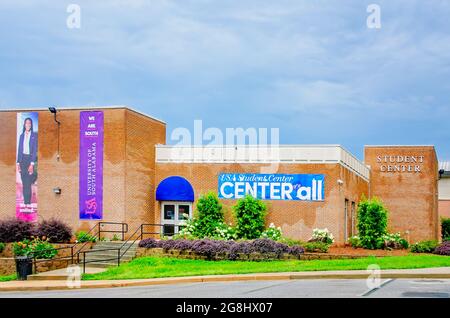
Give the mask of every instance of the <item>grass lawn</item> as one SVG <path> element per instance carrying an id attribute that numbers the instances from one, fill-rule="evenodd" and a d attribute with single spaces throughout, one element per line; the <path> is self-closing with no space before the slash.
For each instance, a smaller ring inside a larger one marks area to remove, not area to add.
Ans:
<path id="1" fill-rule="evenodd" d="M 82 276 L 84 280 L 134 279 L 186 276 L 203 275 L 238 274 L 273 272 L 323 271 L 330 270 L 362 270 L 367 269 L 368 265 L 375 264 L 379 265 L 381 269 L 405 269 L 435 267 L 445 267 L 450 266 L 450 257 L 446 256 L 432 255 L 423 255 L 393 256 L 380 258 L 370 257 L 355 259 L 325 260 L 308 260 L 301 261 L 297 260 L 263 261 L 258 262 L 244 261 L 212 261 L 183 259 L 164 257 L 143 257 L 135 259 L 128 263 L 123 264 L 119 267 L 111 267 L 107 271 L 96 274 L 86 274 Z"/>
<path id="2" fill-rule="evenodd" d="M 17 279 L 17 275 L 15 274 L 11 274 L 13 275 L 4 276 L 0 276 L 0 282 L 4 282 L 8 281 L 15 280 Z"/>

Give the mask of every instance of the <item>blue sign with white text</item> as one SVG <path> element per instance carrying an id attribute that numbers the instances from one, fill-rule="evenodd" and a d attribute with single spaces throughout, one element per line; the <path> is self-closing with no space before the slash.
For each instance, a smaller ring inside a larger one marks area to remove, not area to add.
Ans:
<path id="1" fill-rule="evenodd" d="M 218 178 L 218 186 L 219 198 L 226 199 L 238 199 L 243 197 L 247 194 L 259 199 L 266 200 L 289 200 L 312 201 L 324 201 L 324 174 L 249 174 L 227 173 L 221 173 Z"/>

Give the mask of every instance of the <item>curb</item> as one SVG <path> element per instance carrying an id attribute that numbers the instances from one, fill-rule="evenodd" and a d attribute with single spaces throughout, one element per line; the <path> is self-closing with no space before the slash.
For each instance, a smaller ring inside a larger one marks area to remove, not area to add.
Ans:
<path id="1" fill-rule="evenodd" d="M 331 273 L 321 272 L 277 273 L 255 274 L 231 275 L 220 275 L 204 276 L 182 277 L 146 279 L 128 280 L 86 281 L 81 281 L 81 288 L 69 288 L 64 281 L 46 280 L 25 281 L 21 282 L 13 281 L 0 283 L 0 292 L 13 291 L 34 291 L 57 290 L 72 290 L 98 288 L 131 287 L 139 286 L 164 285 L 194 283 L 247 281 L 282 280 L 315 279 L 367 279 L 370 275 L 365 271 L 355 271 L 355 273 Z M 388 272 L 380 272 L 380 278 L 385 279 L 389 278 L 393 279 L 398 278 L 427 279 L 450 279 L 450 272 L 437 273 L 409 272 L 404 273 Z"/>

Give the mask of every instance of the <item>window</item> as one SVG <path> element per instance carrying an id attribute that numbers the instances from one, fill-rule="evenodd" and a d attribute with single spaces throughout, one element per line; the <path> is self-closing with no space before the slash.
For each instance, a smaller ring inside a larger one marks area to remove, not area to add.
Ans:
<path id="1" fill-rule="evenodd" d="M 165 236 L 172 236 L 180 231 L 185 224 L 185 220 L 192 217 L 192 202 L 173 202 L 167 201 L 161 203 L 161 222 L 163 226 L 162 229 L 162 234 Z"/>
<path id="2" fill-rule="evenodd" d="M 356 204 L 353 200 L 352 202 L 351 205 L 351 217 L 352 221 L 351 232 L 351 236 L 357 235 L 356 234 Z"/>

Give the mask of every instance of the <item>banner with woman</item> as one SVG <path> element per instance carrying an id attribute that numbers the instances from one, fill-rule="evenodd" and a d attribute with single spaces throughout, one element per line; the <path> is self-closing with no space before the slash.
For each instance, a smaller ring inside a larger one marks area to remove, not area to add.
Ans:
<path id="1" fill-rule="evenodd" d="M 37 175 L 38 159 L 37 155 L 38 143 L 38 112 L 22 112 L 17 114 L 17 128 L 16 151 L 16 218 L 24 221 L 33 222 L 37 221 Z"/>

